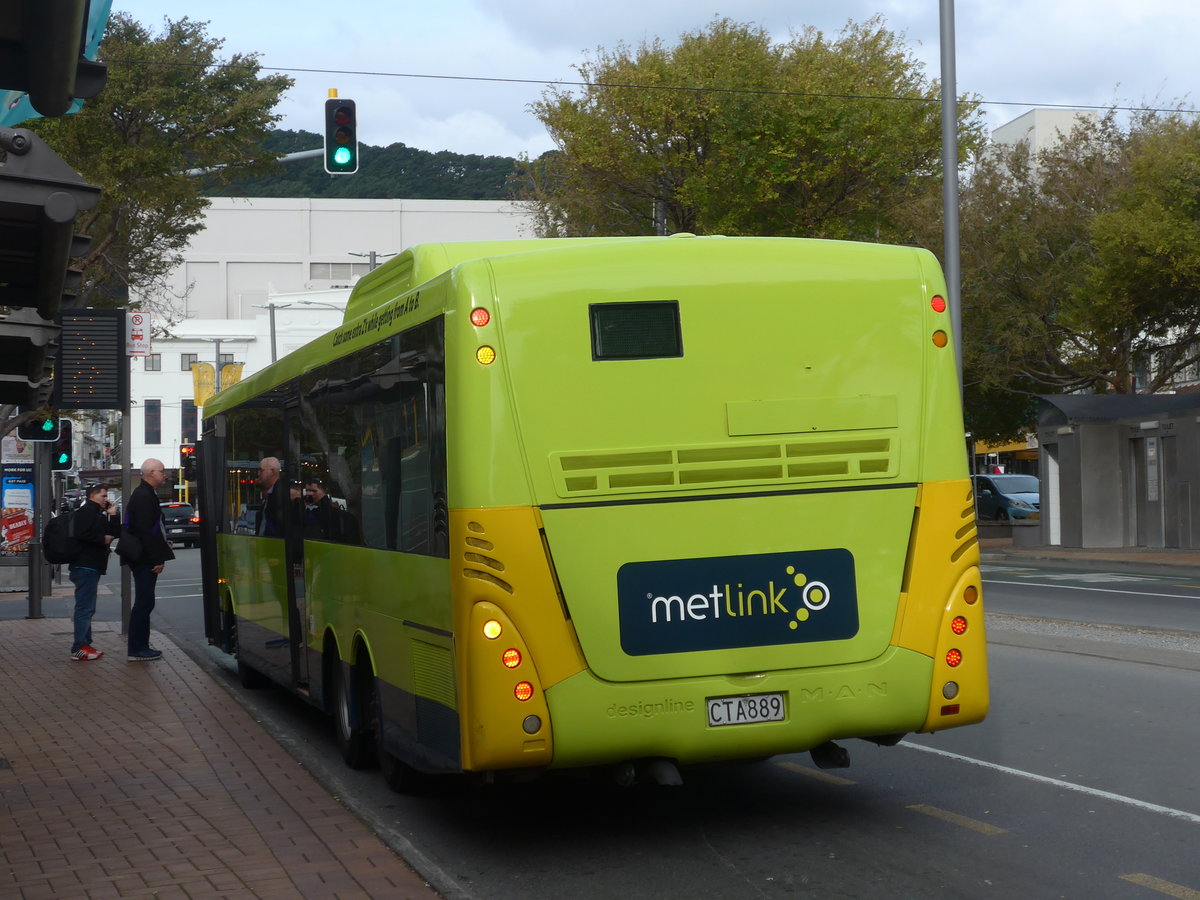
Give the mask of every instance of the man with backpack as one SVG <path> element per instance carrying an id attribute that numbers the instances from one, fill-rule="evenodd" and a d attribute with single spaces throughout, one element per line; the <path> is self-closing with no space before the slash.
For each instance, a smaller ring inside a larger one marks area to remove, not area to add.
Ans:
<path id="1" fill-rule="evenodd" d="M 80 661 L 96 660 L 104 656 L 103 652 L 92 647 L 91 625 L 96 606 L 98 580 L 106 573 L 111 543 L 119 533 L 119 523 L 116 517 L 116 507 L 108 500 L 108 487 L 104 484 L 89 484 L 86 489 L 86 499 L 79 509 L 67 514 L 73 517 L 72 530 L 80 548 L 77 555 L 69 564 L 69 578 L 75 586 L 74 634 L 71 657 Z"/>

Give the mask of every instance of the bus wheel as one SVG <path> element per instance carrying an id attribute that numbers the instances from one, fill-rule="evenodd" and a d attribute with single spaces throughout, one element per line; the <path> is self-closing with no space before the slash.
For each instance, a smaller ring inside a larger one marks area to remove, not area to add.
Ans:
<path id="1" fill-rule="evenodd" d="M 336 680 L 335 705 L 334 715 L 337 740 L 340 751 L 347 765 L 354 769 L 367 768 L 375 762 L 375 740 L 370 728 L 370 717 L 363 714 L 363 693 L 357 668 L 338 661 L 334 666 Z"/>

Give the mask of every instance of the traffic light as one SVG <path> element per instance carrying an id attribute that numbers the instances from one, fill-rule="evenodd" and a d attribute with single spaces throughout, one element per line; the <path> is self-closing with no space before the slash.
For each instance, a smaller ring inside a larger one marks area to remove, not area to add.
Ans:
<path id="1" fill-rule="evenodd" d="M 186 444 L 180 446 L 180 465 L 181 481 L 195 482 L 196 478 L 196 459 L 195 455 L 196 449 L 194 445 Z"/>
<path id="2" fill-rule="evenodd" d="M 46 413 L 42 413 L 17 427 L 17 437 L 21 440 L 28 442 L 47 441 L 56 441 L 59 436 L 59 420 L 56 416 Z"/>
<path id="3" fill-rule="evenodd" d="M 357 172 L 359 165 L 359 151 L 357 135 L 356 106 L 353 100 L 330 98 L 325 103 L 324 156 L 324 170 L 330 174 L 351 174 Z"/>
<path id="4" fill-rule="evenodd" d="M 51 471 L 66 471 L 74 469 L 72 424 L 70 419 L 59 419 L 59 435 L 53 445 L 51 456 Z"/>

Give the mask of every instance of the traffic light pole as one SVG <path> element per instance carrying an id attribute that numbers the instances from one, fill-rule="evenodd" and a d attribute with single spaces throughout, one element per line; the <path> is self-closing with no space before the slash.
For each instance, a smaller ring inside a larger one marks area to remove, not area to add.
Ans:
<path id="1" fill-rule="evenodd" d="M 123 522 L 133 488 L 132 480 L 131 451 L 132 428 L 130 391 L 126 390 L 123 402 L 121 421 L 121 454 L 120 463 L 122 475 L 121 480 Z M 129 566 L 121 565 L 121 635 L 127 635 L 131 608 L 131 593 L 132 585 L 131 570 Z M 126 355 L 124 364 L 131 370 L 133 357 Z M 127 378 L 126 385 L 130 383 Z"/>
<path id="2" fill-rule="evenodd" d="M 43 561 L 41 537 L 49 509 L 48 494 L 50 490 L 49 464 L 50 446 L 49 442 L 40 441 L 33 443 L 34 461 L 34 523 L 34 533 L 28 545 L 27 559 L 28 565 L 28 619 L 43 619 L 42 600 L 46 592 L 46 567 Z"/>

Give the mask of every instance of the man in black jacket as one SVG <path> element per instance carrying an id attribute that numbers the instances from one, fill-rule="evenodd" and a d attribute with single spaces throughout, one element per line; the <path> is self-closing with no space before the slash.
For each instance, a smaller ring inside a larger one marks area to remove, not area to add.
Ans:
<path id="1" fill-rule="evenodd" d="M 109 502 L 106 484 L 89 484 L 86 489 L 86 499 L 80 508 L 72 513 L 74 536 L 81 546 L 79 556 L 69 564 L 69 578 L 75 586 L 74 637 L 70 656 L 75 660 L 88 661 L 101 658 L 104 654 L 93 647 L 91 625 L 96 606 L 98 580 L 106 572 L 110 551 L 109 546 L 119 531 L 115 505 Z"/>
<path id="2" fill-rule="evenodd" d="M 151 661 L 161 658 L 162 652 L 149 647 L 150 627 L 150 615 L 155 605 L 155 588 L 158 575 L 163 571 L 165 562 L 175 558 L 164 534 L 161 509 L 157 489 L 166 480 L 164 463 L 150 457 L 141 466 L 141 482 L 128 500 L 125 517 L 126 528 L 141 542 L 142 554 L 130 566 L 135 589 L 135 597 L 128 628 L 128 661 Z"/>

